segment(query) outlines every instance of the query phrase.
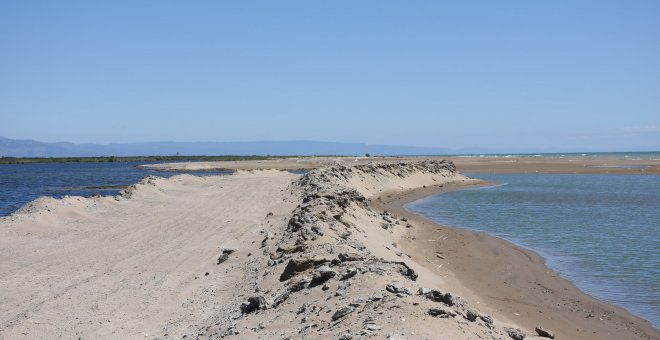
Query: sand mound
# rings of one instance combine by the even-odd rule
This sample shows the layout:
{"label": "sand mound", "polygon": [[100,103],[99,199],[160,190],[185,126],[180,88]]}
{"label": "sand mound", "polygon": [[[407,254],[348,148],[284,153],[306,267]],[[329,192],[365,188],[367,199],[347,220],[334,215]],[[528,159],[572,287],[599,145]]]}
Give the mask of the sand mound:
{"label": "sand mound", "polygon": [[394,338],[436,338],[439,328],[449,338],[462,338],[466,333],[483,338],[508,338],[507,330],[495,324],[493,317],[479,313],[469,302],[432,284],[443,282],[436,277],[419,280],[412,260],[398,249],[395,240],[406,227],[406,223],[387,213],[372,211],[367,203],[368,198],[387,191],[435,184],[442,185],[455,181],[465,181],[465,177],[457,173],[451,162],[422,161],[413,163],[375,164],[348,166],[339,165],[313,170],[292,183],[288,189],[292,197],[298,197],[299,202],[284,228],[263,229],[259,257],[251,261],[248,271],[260,274],[250,275],[249,288],[242,291],[240,301],[235,299],[233,310],[202,331],[203,337],[326,338],[348,338],[366,336],[390,336]]}

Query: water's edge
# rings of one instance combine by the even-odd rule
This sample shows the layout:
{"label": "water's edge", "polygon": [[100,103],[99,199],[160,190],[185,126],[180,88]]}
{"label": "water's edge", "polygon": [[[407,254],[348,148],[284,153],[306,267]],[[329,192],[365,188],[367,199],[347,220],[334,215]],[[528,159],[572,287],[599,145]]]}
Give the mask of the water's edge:
{"label": "water's edge", "polygon": [[[516,239],[497,234],[490,231],[477,228],[472,228],[437,219],[427,212],[415,207],[415,206],[439,196],[444,196],[454,194],[462,191],[491,189],[506,185],[508,183],[498,183],[490,181],[479,186],[463,187],[437,193],[432,193],[426,196],[407,202],[402,205],[403,209],[412,214],[417,215],[434,223],[439,226],[452,228],[473,233],[484,233],[501,241],[529,251],[537,256],[545,267],[557,273],[560,277],[568,282],[575,287],[575,289],[592,298],[605,304],[620,308],[637,317],[649,323],[655,330],[659,330],[658,325],[648,318],[622,304],[609,300],[590,290],[585,288],[577,283],[566,270],[559,267],[554,264],[553,256],[549,254],[544,250]],[[610,175],[614,177],[620,175]]]}

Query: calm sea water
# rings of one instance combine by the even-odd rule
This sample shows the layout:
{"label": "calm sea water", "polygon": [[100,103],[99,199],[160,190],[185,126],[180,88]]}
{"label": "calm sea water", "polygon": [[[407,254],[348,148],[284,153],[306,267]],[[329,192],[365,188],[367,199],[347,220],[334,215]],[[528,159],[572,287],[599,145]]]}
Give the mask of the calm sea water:
{"label": "calm sea water", "polygon": [[[109,195],[115,195],[125,186],[131,185],[148,175],[154,175],[164,177],[171,177],[182,172],[161,172],[136,168],[135,165],[144,163],[120,162],[116,163],[61,163],[39,164],[16,164],[0,165],[0,216],[7,216],[25,204],[41,196],[49,196],[58,198],[68,195],[84,196],[88,197],[94,194]],[[216,171],[190,173],[197,175],[223,174],[228,172]]]}
{"label": "calm sea water", "polygon": [[520,157],[524,158],[531,157],[569,158],[613,158],[633,160],[660,160],[660,151],[648,151],[646,152],[599,152],[583,153],[579,152],[569,153],[542,153],[538,154],[532,153],[508,154],[509,153],[495,154],[469,154],[447,155],[445,156],[468,157],[482,157],[486,158],[493,157]]}
{"label": "calm sea water", "polygon": [[468,189],[430,197],[410,204],[408,208],[440,223],[488,233],[508,240],[535,251],[544,257],[547,264],[584,291],[603,300],[624,307],[632,313],[649,320],[656,328],[660,328],[660,177],[639,175],[565,174],[472,174],[468,176],[499,183],[491,187]]}

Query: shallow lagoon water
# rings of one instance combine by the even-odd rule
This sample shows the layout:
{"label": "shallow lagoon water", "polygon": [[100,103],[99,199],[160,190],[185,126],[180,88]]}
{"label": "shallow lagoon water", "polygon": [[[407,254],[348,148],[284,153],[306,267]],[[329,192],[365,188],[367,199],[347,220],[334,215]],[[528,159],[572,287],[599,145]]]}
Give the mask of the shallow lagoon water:
{"label": "shallow lagoon water", "polygon": [[548,265],[588,294],[625,308],[632,313],[650,321],[656,328],[660,328],[660,177],[642,175],[570,174],[473,174],[468,176],[498,183],[490,187],[474,188],[437,195],[409,204],[408,208],[439,223],[487,233],[503,238],[535,251],[545,258]]}

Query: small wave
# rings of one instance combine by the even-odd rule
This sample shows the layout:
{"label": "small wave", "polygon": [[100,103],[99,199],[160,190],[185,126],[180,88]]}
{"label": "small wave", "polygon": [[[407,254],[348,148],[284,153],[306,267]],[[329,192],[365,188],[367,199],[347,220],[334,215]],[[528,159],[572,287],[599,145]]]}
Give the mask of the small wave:
{"label": "small wave", "polygon": [[492,189],[504,186],[509,185],[509,183],[498,183],[491,185],[487,186],[483,186],[471,188],[462,189],[465,190],[479,190]]}

